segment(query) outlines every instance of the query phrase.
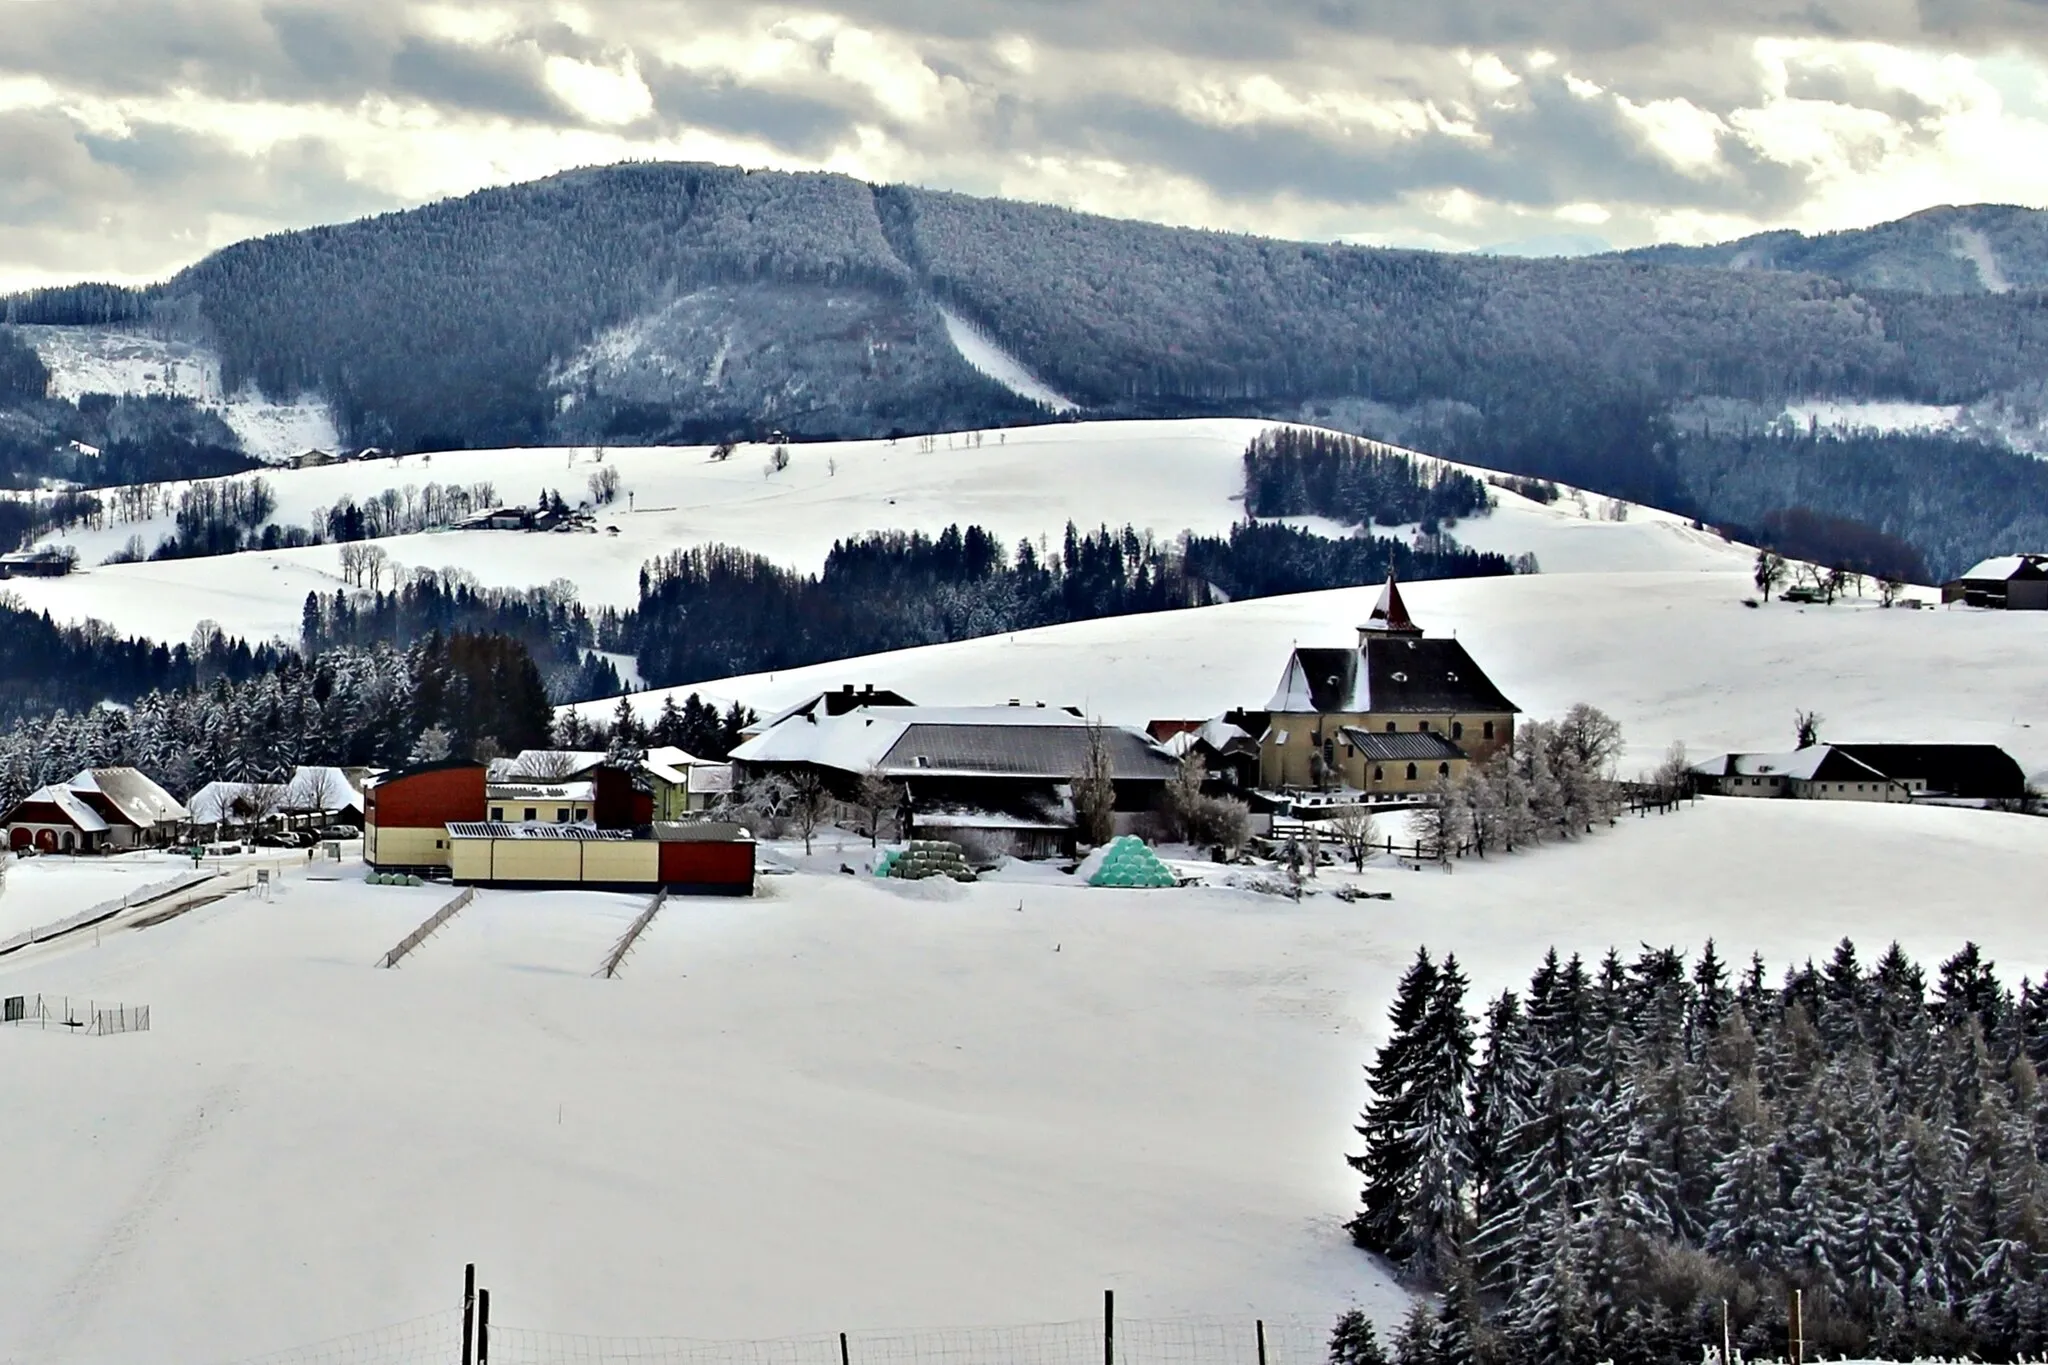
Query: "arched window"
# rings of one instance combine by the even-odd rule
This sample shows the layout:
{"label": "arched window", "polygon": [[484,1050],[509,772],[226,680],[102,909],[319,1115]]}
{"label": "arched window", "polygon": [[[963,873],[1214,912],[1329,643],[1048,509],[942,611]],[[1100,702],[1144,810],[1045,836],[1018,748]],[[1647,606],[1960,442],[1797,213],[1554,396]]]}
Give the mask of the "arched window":
{"label": "arched window", "polygon": [[1384,781],[1384,770],[1383,766],[1375,766],[1373,773],[1373,780],[1376,782]]}
{"label": "arched window", "polygon": [[1483,738],[1490,740],[1495,738],[1495,722],[1489,720],[1484,722],[1483,729]]}
{"label": "arched window", "polygon": [[1428,720],[1423,720],[1418,723],[1418,731],[1426,733],[1430,731],[1431,725]]}
{"label": "arched window", "polygon": [[1450,768],[1448,762],[1444,761],[1439,763],[1439,775],[1447,777],[1450,773]]}
{"label": "arched window", "polygon": [[1462,738],[1463,732],[1462,722],[1454,720],[1451,724],[1451,735],[1454,740]]}
{"label": "arched window", "polygon": [[1389,721],[1385,726],[1385,733],[1397,733],[1397,724],[1393,721]]}
{"label": "arched window", "polygon": [[1418,775],[1418,769],[1416,764],[1411,762],[1407,766],[1406,776],[1409,781],[1413,781],[1417,779]]}

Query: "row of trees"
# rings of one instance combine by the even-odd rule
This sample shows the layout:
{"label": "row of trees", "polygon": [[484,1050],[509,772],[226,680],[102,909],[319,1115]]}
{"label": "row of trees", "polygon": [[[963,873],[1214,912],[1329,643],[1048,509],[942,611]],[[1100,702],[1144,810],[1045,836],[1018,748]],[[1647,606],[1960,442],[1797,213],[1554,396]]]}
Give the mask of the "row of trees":
{"label": "row of trees", "polygon": [[550,743],[552,712],[540,673],[520,642],[503,636],[435,633],[400,651],[387,646],[330,649],[308,663],[291,654],[259,674],[240,678],[223,673],[204,685],[147,692],[130,708],[94,706],[18,722],[0,737],[0,808],[88,766],[136,766],[175,792],[189,792],[212,780],[273,782],[300,765],[399,765],[429,757],[486,757]]}
{"label": "row of trees", "polygon": [[938,534],[879,532],[835,545],[819,575],[803,575],[733,547],[709,546],[670,554],[643,566],[638,611],[620,626],[620,647],[636,652],[642,676],[658,687],[1072,621],[1379,581],[1391,566],[1405,578],[1507,574],[1514,569],[1507,559],[1447,545],[1422,551],[1390,538],[1358,537],[1334,540],[1277,524],[1247,522],[1223,537],[1189,536],[1163,543],[1130,527],[1082,532],[1070,525],[1057,549],[1021,541],[1011,556],[996,537],[975,525]]}
{"label": "row of trees", "polygon": [[1267,517],[1318,515],[1361,526],[1419,524],[1432,533],[1442,521],[1485,514],[1490,509],[1486,487],[1479,479],[1457,470],[1422,464],[1403,452],[1354,437],[1318,430],[1289,427],[1267,430],[1254,439],[1244,456],[1246,507],[1253,515]]}
{"label": "row of trees", "polygon": [[1825,965],[1797,965],[1773,988],[1760,957],[1735,975],[1710,941],[1690,965],[1676,949],[1645,949],[1632,962],[1611,951],[1596,968],[1549,953],[1522,994],[1508,990],[1485,1004],[1478,1034],[1460,964],[1419,952],[1395,991],[1388,1041],[1375,1053],[1353,1166],[1364,1182],[1352,1237],[1440,1298],[1418,1306],[1395,1346],[1403,1365],[1497,1362],[1694,1361],[1727,1330],[1744,1354],[1767,1357],[1784,1347],[1790,1290],[1804,1294],[1803,1338],[1808,1355],[2022,1359],[2048,1348],[2048,1104],[2037,1070],[2048,1063],[2048,991],[2030,982],[2011,992],[1973,944],[1941,964],[1935,983],[1895,945],[1867,968],[1846,939]]}

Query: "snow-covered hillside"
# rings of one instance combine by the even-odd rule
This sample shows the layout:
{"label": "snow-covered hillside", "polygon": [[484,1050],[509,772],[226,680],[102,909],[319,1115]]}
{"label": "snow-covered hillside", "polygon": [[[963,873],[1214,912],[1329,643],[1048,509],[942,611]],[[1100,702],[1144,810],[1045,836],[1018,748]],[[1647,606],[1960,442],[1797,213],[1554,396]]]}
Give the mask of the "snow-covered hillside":
{"label": "snow-covered hillside", "polygon": [[1344,1159],[1393,982],[1419,943],[1458,954],[1479,998],[1527,978],[1542,950],[1718,943],[1725,958],[1762,950],[1775,972],[1852,934],[1869,959],[1893,937],[1926,964],[1974,937],[2010,982],[2048,967],[2037,926],[2048,826],[2024,817],[1920,808],[1715,800],[1568,844],[1442,872],[1370,871],[1391,902],[1286,901],[1239,891],[1093,891],[1064,878],[911,886],[826,874],[769,878],[756,902],[671,901],[615,982],[590,975],[639,904],[607,894],[485,892],[395,972],[370,965],[448,894],[287,877],[268,901],[243,895],[101,943],[0,961],[0,992],[70,993],[151,1005],[153,1032],[104,1040],[0,1029],[0,1085],[12,1123],[0,1189],[14,1255],[0,1284],[0,1359],[75,1365],[233,1359],[452,1308],[463,1261],[480,1263],[500,1328],[717,1338],[1085,1319],[1109,1286],[1125,1316],[1329,1319],[1355,1302],[1391,1328],[1403,1300],[1341,1232],[1358,1190]]}
{"label": "snow-covered hillside", "polygon": [[[2030,773],[2048,769],[2048,727],[2037,726],[2048,668],[2048,617],[2030,613],[1886,609],[1853,597],[1832,607],[1742,606],[1752,591],[1745,574],[1728,572],[1535,576],[1406,584],[1402,590],[1417,621],[1433,634],[1456,634],[1507,695],[1531,714],[1554,717],[1576,701],[1589,701],[1618,717],[1631,744],[1629,763],[1650,768],[1673,739],[1700,755],[1732,748],[1784,747],[1796,708],[1823,712],[1827,737],[1842,740],[1940,740],[2002,743]],[[1152,616],[1099,620],[678,688],[741,701],[766,714],[822,688],[875,683],[930,705],[1047,701],[1136,725],[1155,718],[1206,718],[1234,706],[1265,707],[1293,645],[1349,645],[1377,595],[1369,588],[1283,597]],[[636,695],[635,708],[651,720],[665,692]],[[577,709],[601,720],[616,703],[590,702]]]}
{"label": "snow-covered hillside", "polygon": [[312,447],[333,450],[339,439],[332,411],[324,401],[310,396],[293,403],[275,403],[249,388],[234,394],[225,393],[218,356],[205,347],[118,328],[20,326],[17,330],[36,350],[51,373],[53,395],[74,401],[86,392],[185,397],[218,414],[242,441],[249,455],[265,461],[280,461]]}
{"label": "snow-covered hillside", "polygon": [[[601,467],[618,471],[619,501],[601,510],[599,535],[440,532],[391,537],[379,543],[401,565],[466,568],[489,586],[526,587],[564,578],[577,583],[586,604],[628,606],[636,602],[640,567],[657,554],[714,540],[815,571],[835,540],[878,529],[938,531],[950,524],[979,523],[1013,544],[1024,537],[1056,546],[1065,526],[1132,525],[1170,539],[1185,530],[1216,534],[1242,519],[1243,451],[1263,421],[1201,420],[1071,424],[882,441],[795,445],[788,468],[770,475],[765,447],[743,447],[726,462],[713,462],[704,448],[586,448],[448,452],[265,473],[277,496],[276,521],[300,525],[344,498],[366,501],[387,489],[489,482],[504,501],[530,503],[546,489],[577,501]],[[94,567],[138,534],[148,545],[173,528],[166,517],[75,531],[56,539],[77,548],[86,571],[67,579],[23,581],[8,585],[35,606],[63,618],[100,617],[124,631],[181,639],[202,618],[252,638],[296,637],[305,593],[340,588],[338,546],[200,560]],[[1455,537],[1479,549],[1535,554],[1545,572],[1731,569],[1747,562],[1748,552],[1669,514],[1628,504],[1625,520],[1609,520],[1615,504],[1570,494],[1549,507],[1501,490],[1496,512],[1455,526]]]}

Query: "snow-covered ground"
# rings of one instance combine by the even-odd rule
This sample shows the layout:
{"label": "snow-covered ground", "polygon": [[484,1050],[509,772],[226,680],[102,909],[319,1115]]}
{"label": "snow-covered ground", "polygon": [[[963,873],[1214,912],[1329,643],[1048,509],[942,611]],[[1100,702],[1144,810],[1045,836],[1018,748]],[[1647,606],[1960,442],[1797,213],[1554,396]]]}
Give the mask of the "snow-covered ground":
{"label": "snow-covered ground", "polygon": [[151,851],[105,858],[32,857],[10,863],[0,887],[0,941],[30,929],[55,924],[81,911],[192,871],[191,860]]}
{"label": "snow-covered ground", "polygon": [[1108,891],[1039,879],[913,886],[826,874],[769,877],[757,901],[671,901],[615,982],[590,976],[638,903],[615,894],[486,892],[395,972],[370,965],[448,893],[286,879],[268,901],[239,895],[155,927],[0,961],[0,992],[68,993],[151,1005],[152,1033],[100,1039],[0,1030],[0,1092],[8,1096],[9,1156],[0,1173],[12,1257],[0,1284],[0,1359],[72,1365],[231,1359],[451,1308],[462,1262],[478,1261],[500,1326],[714,1338],[1085,1319],[1109,1286],[1126,1316],[1329,1317],[1356,1302],[1391,1327],[1401,1297],[1341,1233],[1357,1192],[1343,1161],[1392,984],[1418,944],[1459,954],[1479,996],[1526,980],[1541,950],[1717,943],[1729,959],[1761,949],[1775,972],[1852,934],[1869,956],[1894,937],[1929,966],[1974,937],[2010,982],[2048,968],[2035,902],[2048,865],[2048,822],[1942,809],[1727,800],[1452,873],[1369,870],[1392,902],[1285,901],[1237,891]]}
{"label": "snow-covered ground", "polygon": [[[1741,573],[1616,573],[1419,582],[1401,587],[1414,618],[1432,634],[1456,634],[1505,693],[1532,715],[1553,717],[1582,699],[1611,712],[1625,727],[1632,765],[1650,768],[1673,739],[1701,756],[1728,749],[1784,748],[1796,709],[1819,710],[1829,739],[1993,742],[2004,745],[2030,773],[2048,769],[2048,725],[2037,728],[2048,670],[2048,619],[2030,613],[1890,609],[1852,597],[1831,607],[1743,606],[1754,591]],[[1264,708],[1294,645],[1350,645],[1379,590],[1363,588],[1251,601],[1188,611],[1078,623],[673,689],[744,702],[766,715],[821,689],[874,683],[931,706],[1046,701],[1135,725],[1156,718],[1207,718],[1234,706]],[[635,708],[651,719],[666,691],[636,695]],[[594,720],[610,715],[614,701],[578,707]]]}
{"label": "snow-covered ground", "polygon": [[[716,540],[804,569],[819,568],[834,541],[877,529],[936,531],[978,522],[1013,544],[1024,538],[1056,547],[1066,526],[1133,525],[1169,539],[1186,530],[1218,534],[1242,519],[1243,449],[1269,423],[1248,419],[1062,424],[904,440],[797,445],[787,470],[764,476],[765,449],[747,446],[722,463],[700,448],[545,449],[451,452],[265,473],[278,498],[277,521],[299,525],[346,497],[362,501],[394,487],[492,482],[501,500],[531,502],[545,488],[573,501],[586,495],[589,476],[608,465],[622,477],[618,502],[601,510],[598,535],[444,531],[391,538],[378,542],[400,565],[466,568],[488,586],[529,587],[563,577],[577,584],[586,605],[633,606],[642,564],[654,556]],[[338,546],[198,560],[99,566],[134,534],[150,545],[173,527],[166,518],[76,530],[57,539],[78,548],[84,571],[65,579],[11,581],[9,590],[61,618],[99,617],[125,632],[182,640],[202,618],[249,638],[296,637],[305,594],[340,589]],[[1605,499],[1566,497],[1548,507],[1500,490],[1494,514],[1461,522],[1452,534],[1476,548],[1536,555],[1545,573],[1738,568],[1750,553],[1667,513],[1630,505],[1626,521],[1601,519]]]}
{"label": "snow-covered ground", "polygon": [[1813,400],[1788,405],[1783,416],[1801,429],[1812,423],[1823,429],[1838,428],[1873,430],[1883,432],[1918,431],[1949,431],[1961,425],[1964,409],[1956,405],[1934,405],[1884,400],[1855,401]]}
{"label": "snow-covered ground", "polygon": [[224,390],[218,356],[205,347],[118,328],[24,326],[16,329],[36,350],[51,373],[53,396],[74,401],[87,392],[185,397],[218,414],[241,439],[250,456],[267,461],[281,461],[311,447],[333,450],[339,439],[332,411],[324,401],[310,396],[291,403],[272,402],[250,388],[231,395]]}

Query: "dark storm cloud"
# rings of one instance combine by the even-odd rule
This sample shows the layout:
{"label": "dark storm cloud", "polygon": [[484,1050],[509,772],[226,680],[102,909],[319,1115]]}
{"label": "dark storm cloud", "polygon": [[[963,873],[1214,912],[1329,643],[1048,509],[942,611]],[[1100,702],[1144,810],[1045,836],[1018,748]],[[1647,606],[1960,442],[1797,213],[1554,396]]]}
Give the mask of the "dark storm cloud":
{"label": "dark storm cloud", "polygon": [[725,78],[658,64],[643,73],[660,117],[673,123],[758,139],[785,151],[818,158],[829,152],[849,132],[849,110],[810,96],[744,85]]}
{"label": "dark storm cloud", "polygon": [[1037,129],[1130,163],[1163,166],[1194,178],[1227,196],[1248,199],[1309,191],[1331,202],[1386,206],[1418,191],[1462,189],[1480,197],[1529,208],[1614,200],[1653,207],[1688,205],[1754,212],[1779,212],[1797,202],[1802,184],[1784,168],[1749,157],[1739,143],[1722,139],[1725,170],[1702,177],[1687,174],[1647,145],[1643,132],[1608,98],[1579,99],[1559,81],[1535,81],[1517,104],[1484,111],[1484,139],[1434,129],[1418,135],[1341,137],[1327,132],[1268,124],[1219,127],[1125,97],[1103,96],[1063,110],[1051,124],[1041,116]]}
{"label": "dark storm cloud", "polygon": [[531,47],[495,47],[482,49],[425,38],[409,37],[391,59],[391,80],[394,90],[435,103],[472,111],[540,121],[565,118],[565,112],[545,86],[540,53]]}

